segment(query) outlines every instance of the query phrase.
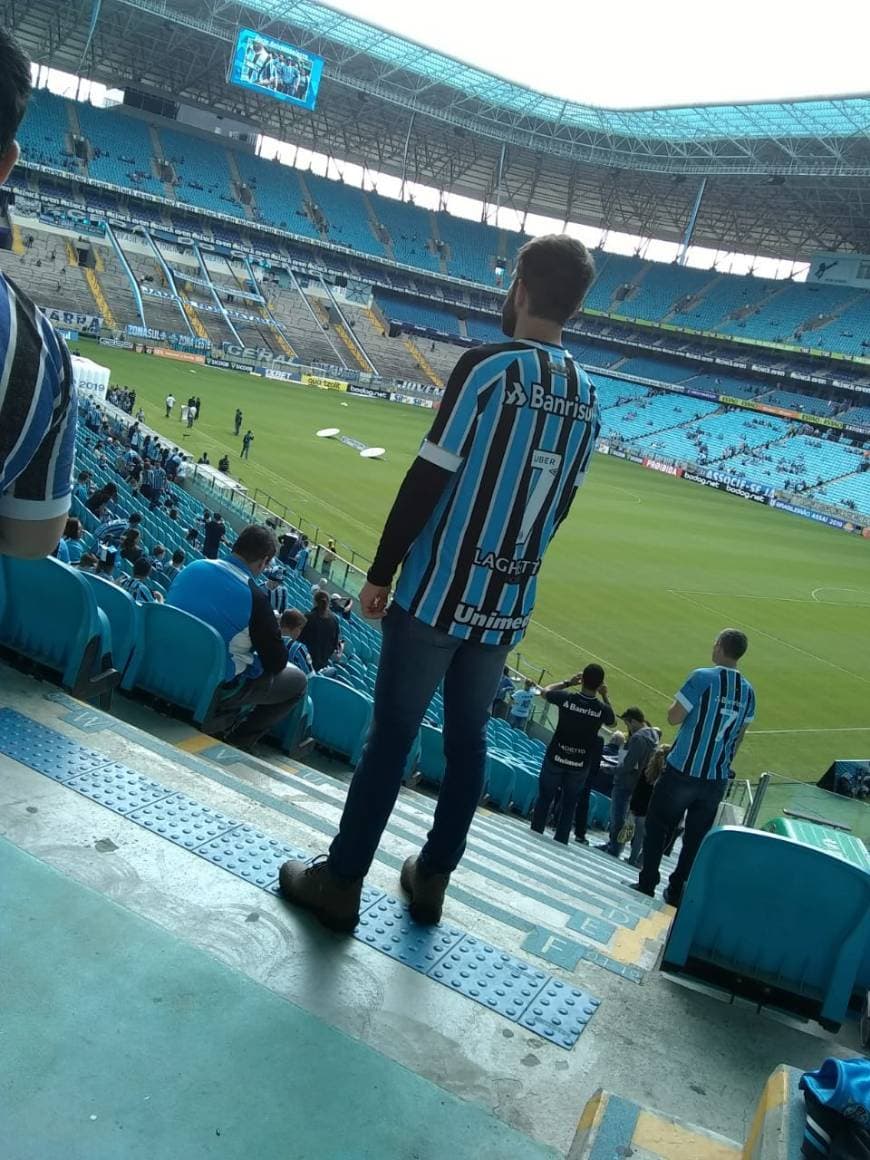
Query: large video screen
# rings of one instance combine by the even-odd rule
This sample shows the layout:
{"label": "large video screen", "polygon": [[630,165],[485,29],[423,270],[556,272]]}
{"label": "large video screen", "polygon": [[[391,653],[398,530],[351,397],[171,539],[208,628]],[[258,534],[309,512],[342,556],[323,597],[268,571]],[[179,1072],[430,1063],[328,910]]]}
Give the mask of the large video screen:
{"label": "large video screen", "polygon": [[239,32],[228,72],[228,81],[234,84],[310,110],[315,107],[324,62],[322,58],[271,37],[243,28]]}

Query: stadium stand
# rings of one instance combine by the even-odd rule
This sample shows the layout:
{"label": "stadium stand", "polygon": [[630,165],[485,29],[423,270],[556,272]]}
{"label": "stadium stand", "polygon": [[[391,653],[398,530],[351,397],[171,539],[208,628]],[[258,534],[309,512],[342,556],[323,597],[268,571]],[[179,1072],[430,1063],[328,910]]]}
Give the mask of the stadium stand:
{"label": "stadium stand", "polygon": [[782,407],[787,409],[801,411],[805,413],[823,416],[831,416],[834,412],[834,408],[829,401],[816,398],[808,394],[778,389],[770,392],[758,395],[758,402],[766,405]]}
{"label": "stadium stand", "polygon": [[[176,170],[175,198],[179,203],[244,219],[247,215],[235,187],[227,150],[231,149],[240,178],[254,194],[250,214],[261,221],[316,241],[323,237],[373,258],[389,257],[388,245],[397,260],[435,275],[442,271],[442,256],[449,274],[496,286],[496,258],[512,260],[524,238],[518,234],[360,191],[336,181],[267,161],[234,144],[216,143],[156,120],[156,131],[163,152]],[[836,287],[784,282],[658,263],[601,251],[595,253],[598,275],[586,301],[587,309],[655,323],[666,319],[690,329],[713,330],[726,335],[859,354],[868,349],[870,325],[865,292]],[[149,124],[124,112],[64,100],[39,90],[21,135],[24,159],[75,173],[86,171],[71,149],[73,124],[78,123],[90,146],[87,171],[98,178],[134,192],[168,193],[165,184],[157,180]],[[385,226],[384,241],[378,238],[372,215]],[[141,210],[159,218],[161,210]],[[311,219],[314,205],[320,222]],[[214,225],[216,235],[226,228]]]}
{"label": "stadium stand", "polygon": [[[728,459],[724,468],[731,475],[762,486],[810,493],[827,482],[857,472],[866,459],[861,450],[810,436],[789,437],[785,444],[775,444],[752,455],[739,455]],[[846,485],[847,494],[854,491],[859,499],[866,503],[866,488]]]}
{"label": "stadium stand", "polygon": [[305,212],[303,191],[299,183],[296,171],[276,161],[269,162],[241,150],[236,153],[236,162],[241,178],[250,188],[254,196],[255,213],[258,220],[284,230],[316,240],[321,238],[320,232]]}
{"label": "stadium stand", "polygon": [[602,413],[602,436],[624,440],[646,440],[650,435],[685,424],[711,414],[717,410],[717,404],[667,393],[652,393],[645,397],[633,399],[629,402],[604,409]]}
{"label": "stadium stand", "polygon": [[165,188],[152,171],[152,146],[147,124],[133,117],[98,108],[84,102],[75,107],[82,134],[89,142],[88,173],[97,180],[165,197]]}
{"label": "stadium stand", "polygon": [[638,356],[625,359],[612,366],[617,374],[649,379],[658,382],[679,383],[690,377],[692,373],[692,367],[686,363],[674,363],[645,356]]}
{"label": "stadium stand", "polygon": [[782,438],[787,434],[789,425],[786,421],[768,416],[753,415],[744,411],[727,411],[641,439],[643,447],[659,456],[705,465],[718,461],[717,470],[727,471],[727,457],[747,449],[765,446]]}
{"label": "stadium stand", "polygon": [[244,212],[232,189],[232,181],[225,149],[216,143],[210,143],[192,135],[161,127],[157,134],[163,148],[163,159],[170,163],[176,176],[175,195],[178,201],[210,210],[243,217]]}

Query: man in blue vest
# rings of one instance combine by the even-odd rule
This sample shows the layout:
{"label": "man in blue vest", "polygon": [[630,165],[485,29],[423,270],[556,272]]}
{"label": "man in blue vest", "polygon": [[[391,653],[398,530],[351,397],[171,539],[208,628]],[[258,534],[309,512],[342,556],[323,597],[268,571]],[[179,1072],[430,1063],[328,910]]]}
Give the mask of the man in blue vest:
{"label": "man in blue vest", "polygon": [[286,716],[306,691],[306,677],[298,668],[287,663],[287,653],[277,621],[264,590],[257,585],[256,579],[269,565],[277,549],[275,537],[269,529],[253,525],[244,528],[234,545],[229,559],[193,561],[175,577],[166,602],[199,618],[217,630],[228,648],[224,689],[227,694],[221,708],[234,718],[244,710],[251,710],[247,715],[233,722],[225,738],[230,744],[248,750]]}

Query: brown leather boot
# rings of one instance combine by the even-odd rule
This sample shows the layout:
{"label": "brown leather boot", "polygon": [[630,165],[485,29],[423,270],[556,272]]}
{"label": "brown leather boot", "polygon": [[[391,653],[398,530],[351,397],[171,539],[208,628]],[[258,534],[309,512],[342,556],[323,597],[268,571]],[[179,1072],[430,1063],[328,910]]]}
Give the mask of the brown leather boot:
{"label": "brown leather boot", "polygon": [[425,925],[437,925],[441,919],[445,893],[450,879],[450,873],[442,873],[426,874],[421,867],[417,855],[407,859],[403,865],[400,878],[401,886],[409,897],[409,908],[411,916],[416,922]]}
{"label": "brown leather boot", "polygon": [[287,901],[311,911],[323,925],[337,932],[352,933],[359,921],[359,911],[363,879],[343,879],[333,873],[323,856],[307,863],[296,860],[288,861],[281,866],[279,873],[279,885],[281,893]]}

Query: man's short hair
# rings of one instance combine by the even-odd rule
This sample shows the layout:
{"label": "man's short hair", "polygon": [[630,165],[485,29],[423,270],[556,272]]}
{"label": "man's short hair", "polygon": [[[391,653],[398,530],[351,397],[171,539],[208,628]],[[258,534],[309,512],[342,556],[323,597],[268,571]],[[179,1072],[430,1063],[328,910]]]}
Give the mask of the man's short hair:
{"label": "man's short hair", "polygon": [[586,248],[578,239],[563,234],[541,236],[526,243],[519,251],[516,268],[516,277],[524,282],[529,298],[529,312],[536,317],[563,324],[576,313],[594,278],[595,272],[594,262]]}
{"label": "man's short hair", "polygon": [[313,600],[314,607],[319,611],[321,615],[325,614],[329,609],[329,595],[324,589],[319,589],[314,593]]}
{"label": "man's short hair", "polygon": [[739,630],[729,628],[719,633],[718,642],[725,655],[735,661],[741,659],[748,649],[748,639],[745,633]]}
{"label": "man's short hair", "polygon": [[128,518],[128,524],[134,527],[142,523],[142,517],[141,513],[137,512],[132,512]]}
{"label": "man's short hair", "polygon": [[173,552],[172,559],[172,564],[178,566],[184,564],[186,557],[185,552],[181,549],[177,549]]}
{"label": "man's short hair", "polygon": [[133,564],[133,574],[134,578],[144,579],[150,576],[152,569],[150,558],[142,556]]}
{"label": "man's short hair", "polygon": [[280,626],[285,629],[292,630],[305,628],[304,627],[307,622],[307,618],[302,612],[295,608],[288,608],[282,614],[280,620]]}
{"label": "man's short hair", "polygon": [[7,153],[14,141],[20,123],[24,115],[31,90],[30,61],[6,31],[0,27],[0,155]]}
{"label": "man's short hair", "polygon": [[582,683],[584,687],[594,690],[597,690],[604,683],[605,677],[605,673],[603,667],[596,663],[591,663],[584,668],[581,675]]}
{"label": "man's short hair", "polygon": [[249,525],[242,530],[235,543],[232,550],[234,554],[249,563],[272,557],[277,553],[277,542],[272,531],[260,525]]}

